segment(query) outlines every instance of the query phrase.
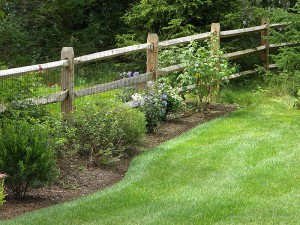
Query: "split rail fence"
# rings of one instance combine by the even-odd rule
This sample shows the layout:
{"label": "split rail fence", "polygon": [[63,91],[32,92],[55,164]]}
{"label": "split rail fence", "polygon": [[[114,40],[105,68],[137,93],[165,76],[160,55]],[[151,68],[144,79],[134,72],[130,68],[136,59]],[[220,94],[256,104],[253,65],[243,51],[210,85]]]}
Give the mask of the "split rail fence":
{"label": "split rail fence", "polygon": [[[261,45],[255,48],[238,51],[224,54],[229,59],[236,59],[252,53],[261,52],[261,58],[266,69],[275,68],[276,64],[269,64],[269,52],[271,48],[277,48],[297,44],[297,43],[270,44],[268,38],[270,29],[283,27],[285,24],[269,24],[267,20],[262,19],[260,26],[225,31],[221,31],[219,23],[212,23],[210,32],[208,32],[159,42],[158,34],[148,33],[147,43],[104,51],[78,57],[74,57],[74,51],[72,47],[64,47],[61,52],[61,60],[53,62],[23,67],[4,70],[0,70],[0,78],[8,78],[16,76],[21,76],[29,72],[37,72],[43,70],[57,68],[61,68],[61,90],[60,92],[37,99],[27,99],[33,103],[39,105],[61,102],[61,113],[71,113],[74,109],[74,99],[85,96],[104,92],[143,83],[150,80],[157,80],[158,76],[178,71],[183,70],[185,66],[181,64],[177,65],[173,65],[165,68],[158,68],[158,50],[181,44],[209,39],[212,34],[216,35],[218,41],[211,47],[218,47],[222,38],[232,37],[247,34],[260,32],[261,40]],[[74,69],[76,65],[96,61],[127,54],[143,51],[147,52],[147,72],[136,77],[132,77],[90,87],[76,91],[74,89]],[[257,69],[245,71],[231,75],[228,79],[231,79],[250,74],[256,73]],[[0,112],[4,112],[6,108],[4,105],[0,105]]]}

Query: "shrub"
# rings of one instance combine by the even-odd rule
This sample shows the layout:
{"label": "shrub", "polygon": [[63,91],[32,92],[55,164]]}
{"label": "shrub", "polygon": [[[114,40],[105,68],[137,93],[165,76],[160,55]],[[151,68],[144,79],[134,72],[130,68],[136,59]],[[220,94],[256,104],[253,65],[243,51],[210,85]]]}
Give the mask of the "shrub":
{"label": "shrub", "polygon": [[132,99],[138,104],[140,110],[145,114],[146,120],[146,124],[147,132],[152,133],[161,121],[166,119],[167,115],[171,113],[177,114],[183,105],[183,100],[178,94],[176,90],[171,87],[171,86],[164,82],[166,80],[161,80],[161,82],[148,82],[146,87],[142,95],[136,93],[132,95]]}
{"label": "shrub", "polygon": [[145,119],[142,113],[121,103],[109,102],[100,102],[96,104],[87,103],[80,111],[75,112],[73,120],[74,124],[73,125],[75,129],[74,141],[74,145],[80,154],[89,155],[92,163],[107,165],[116,161],[126,153],[126,151],[138,144],[145,131]]}
{"label": "shrub", "polygon": [[46,127],[38,124],[31,124],[25,121],[19,121],[6,119],[2,121],[2,128],[0,134],[0,171],[1,171],[9,175],[6,181],[6,185],[16,197],[24,197],[29,189],[40,187],[51,182],[56,178],[58,171],[55,165],[54,152],[49,141],[49,136]]}
{"label": "shrub", "polygon": [[[183,54],[183,62],[186,66],[183,73],[179,75],[178,78],[181,84],[184,93],[189,93],[197,97],[201,106],[206,103],[210,103],[212,101],[213,97],[218,95],[219,91],[220,84],[222,84],[225,78],[235,72],[235,68],[228,61],[227,59],[223,57],[223,53],[221,50],[212,48],[212,43],[208,41],[207,46],[203,47],[199,47],[195,42],[191,42],[188,47],[188,48]],[[195,84],[195,88],[186,88],[191,86]]]}
{"label": "shrub", "polygon": [[33,122],[44,122],[50,119],[50,115],[49,110],[47,110],[46,106],[40,105],[41,106],[36,105],[31,102],[27,101],[18,101],[11,103],[7,108],[5,112],[0,114],[0,119],[22,120],[32,123]]}

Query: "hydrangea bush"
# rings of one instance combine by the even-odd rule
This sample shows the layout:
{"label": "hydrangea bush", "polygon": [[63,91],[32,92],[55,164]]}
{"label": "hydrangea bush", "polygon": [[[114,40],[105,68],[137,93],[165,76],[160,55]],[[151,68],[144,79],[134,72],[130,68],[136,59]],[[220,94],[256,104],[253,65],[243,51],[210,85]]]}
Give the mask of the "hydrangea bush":
{"label": "hydrangea bush", "polygon": [[132,95],[132,100],[138,105],[140,110],[145,114],[146,120],[146,124],[147,132],[154,132],[154,130],[163,119],[164,121],[169,113],[177,114],[183,105],[183,99],[179,95],[175,89],[174,89],[168,84],[161,82],[155,82],[149,81],[147,84],[145,89],[142,94],[136,93]]}

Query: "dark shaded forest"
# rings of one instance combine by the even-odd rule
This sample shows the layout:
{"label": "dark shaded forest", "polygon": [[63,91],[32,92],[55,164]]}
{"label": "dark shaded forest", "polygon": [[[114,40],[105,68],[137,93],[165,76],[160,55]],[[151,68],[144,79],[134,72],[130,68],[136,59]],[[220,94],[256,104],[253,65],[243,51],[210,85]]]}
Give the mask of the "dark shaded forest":
{"label": "dark shaded forest", "polygon": [[209,25],[214,22],[220,22],[223,29],[234,29],[259,24],[262,9],[266,12],[276,8],[288,11],[297,4],[297,0],[187,0],[102,0],[42,0],[0,0],[0,63],[7,67],[15,67],[57,59],[63,46],[74,46],[76,56],[128,45],[146,42],[147,32],[157,32],[161,40],[202,32],[209,30]]}

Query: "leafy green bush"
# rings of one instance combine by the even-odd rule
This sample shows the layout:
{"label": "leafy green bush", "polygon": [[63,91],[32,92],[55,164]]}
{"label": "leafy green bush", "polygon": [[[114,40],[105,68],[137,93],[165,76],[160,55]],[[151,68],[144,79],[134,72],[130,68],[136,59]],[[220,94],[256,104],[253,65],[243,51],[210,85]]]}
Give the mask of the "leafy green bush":
{"label": "leafy green bush", "polygon": [[56,178],[58,171],[55,165],[54,151],[51,146],[48,132],[46,127],[39,124],[31,124],[25,121],[19,121],[6,119],[2,120],[0,136],[0,170],[8,175],[6,182],[7,187],[9,188],[16,197],[24,197],[30,188],[36,188],[52,182]]}
{"label": "leafy green bush", "polygon": [[0,119],[22,120],[32,123],[33,122],[45,122],[45,121],[50,119],[50,114],[46,107],[42,105],[38,106],[30,102],[19,101],[11,103],[7,108],[6,111],[0,114]]}
{"label": "leafy green bush", "polygon": [[[197,97],[201,107],[205,103],[209,103],[212,101],[213,97],[218,95],[219,91],[219,86],[223,83],[227,76],[228,76],[235,72],[235,67],[230,64],[227,59],[223,57],[223,53],[221,50],[217,49],[212,50],[211,42],[207,42],[207,46],[203,47],[199,47],[196,42],[192,42],[184,53],[183,62],[186,66],[183,73],[179,75],[178,79],[179,79],[182,87],[183,93],[189,93]],[[193,84],[195,88],[187,88],[192,86]]]}
{"label": "leafy green bush", "polygon": [[107,165],[116,161],[126,153],[126,151],[138,144],[142,137],[145,131],[145,119],[142,113],[123,104],[109,101],[111,102],[100,102],[96,104],[87,103],[80,111],[75,112],[73,120],[73,125],[75,129],[74,141],[74,145],[80,154],[89,155],[92,163]]}

